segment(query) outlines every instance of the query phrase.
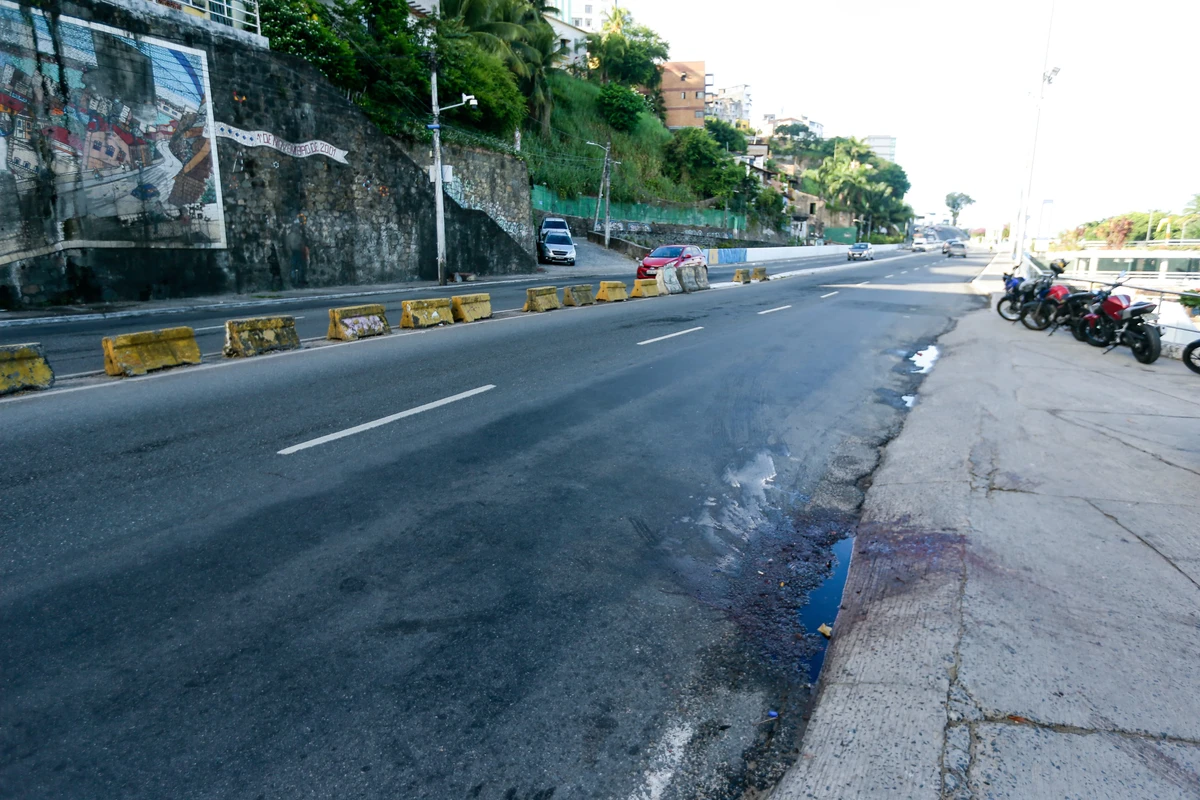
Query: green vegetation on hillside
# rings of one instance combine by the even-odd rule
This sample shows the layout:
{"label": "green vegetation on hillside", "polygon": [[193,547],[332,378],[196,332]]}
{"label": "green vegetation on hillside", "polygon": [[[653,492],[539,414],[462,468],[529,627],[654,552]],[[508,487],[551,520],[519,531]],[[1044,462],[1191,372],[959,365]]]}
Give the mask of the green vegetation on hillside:
{"label": "green vegetation on hillside", "polygon": [[1148,246],[1163,245],[1168,239],[1175,240],[1200,237],[1200,194],[1196,194],[1179,214],[1159,211],[1148,212],[1134,211],[1087,223],[1062,232],[1054,246],[1057,250],[1078,250],[1085,241],[1103,241],[1111,248],[1115,249],[1147,242],[1147,230],[1152,225]]}

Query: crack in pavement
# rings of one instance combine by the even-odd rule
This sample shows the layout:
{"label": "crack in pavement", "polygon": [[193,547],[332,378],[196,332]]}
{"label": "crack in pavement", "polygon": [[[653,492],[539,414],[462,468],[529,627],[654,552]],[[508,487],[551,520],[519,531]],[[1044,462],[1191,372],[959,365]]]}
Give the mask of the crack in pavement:
{"label": "crack in pavement", "polygon": [[1143,448],[1112,435],[1109,431],[1089,425],[1085,422],[1070,419],[1062,413],[1052,411],[1048,412],[1057,419],[1095,433],[1100,433],[1146,455],[1150,456],[1165,465],[1185,471],[1200,477],[1200,471],[1184,465],[1177,464]]}
{"label": "crack in pavement", "polygon": [[1108,519],[1152,550],[1198,589],[1200,589],[1200,583],[1182,569],[1170,558],[1149,541],[1125,525],[1114,515],[1097,506],[1094,501],[1087,498],[1086,502]]}

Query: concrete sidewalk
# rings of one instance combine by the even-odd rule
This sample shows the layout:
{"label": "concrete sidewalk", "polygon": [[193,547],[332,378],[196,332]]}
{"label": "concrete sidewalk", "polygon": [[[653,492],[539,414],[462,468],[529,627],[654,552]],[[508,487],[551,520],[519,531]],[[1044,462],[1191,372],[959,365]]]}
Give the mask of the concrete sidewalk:
{"label": "concrete sidewalk", "polygon": [[944,355],[932,370],[900,435],[888,447],[868,493],[843,602],[802,753],[772,798],[1200,798],[1200,379],[1175,360],[1140,366],[1125,349],[1104,354],[1061,333],[1052,337],[1003,322],[992,308],[970,313],[938,343]]}

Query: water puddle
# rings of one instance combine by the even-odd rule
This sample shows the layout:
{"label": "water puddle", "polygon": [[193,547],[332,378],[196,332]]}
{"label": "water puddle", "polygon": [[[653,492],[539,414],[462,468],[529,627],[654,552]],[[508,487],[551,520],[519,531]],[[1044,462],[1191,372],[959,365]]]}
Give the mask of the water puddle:
{"label": "water puddle", "polygon": [[901,398],[905,404],[906,408],[912,408],[915,403],[916,399],[916,395],[903,395]]}
{"label": "water puddle", "polygon": [[820,673],[828,645],[828,640],[816,632],[823,623],[833,627],[841,603],[843,590],[848,576],[848,571],[855,538],[848,537],[840,540],[833,545],[832,550],[834,563],[831,574],[815,589],[809,594],[807,602],[799,611],[800,621],[807,633],[816,634],[819,639],[818,647],[807,660],[807,665],[810,682],[815,683]]}
{"label": "water puddle", "polygon": [[925,374],[931,371],[940,354],[939,348],[935,345],[931,345],[927,348],[916,352],[909,359],[914,365],[913,373],[920,374]]}

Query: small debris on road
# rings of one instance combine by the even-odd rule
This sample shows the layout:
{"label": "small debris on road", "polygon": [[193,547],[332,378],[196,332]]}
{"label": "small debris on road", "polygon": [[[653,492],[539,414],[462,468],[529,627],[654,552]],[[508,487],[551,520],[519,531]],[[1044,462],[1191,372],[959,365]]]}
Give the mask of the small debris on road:
{"label": "small debris on road", "polygon": [[832,632],[832,628],[827,624],[823,624],[818,627],[818,632],[822,634],[827,639],[831,637]]}

